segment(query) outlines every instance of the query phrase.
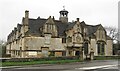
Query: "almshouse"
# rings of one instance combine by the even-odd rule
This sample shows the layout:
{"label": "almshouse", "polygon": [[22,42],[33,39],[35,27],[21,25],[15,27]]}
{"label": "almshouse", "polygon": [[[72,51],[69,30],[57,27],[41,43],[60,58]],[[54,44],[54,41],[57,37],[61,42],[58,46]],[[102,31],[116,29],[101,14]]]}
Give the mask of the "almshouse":
{"label": "almshouse", "polygon": [[104,55],[107,56],[111,56],[112,54],[112,40],[108,35],[107,37],[107,33],[103,26],[101,24],[95,25],[89,25],[84,22],[85,21],[80,21],[78,17],[77,20],[73,22],[68,22],[68,13],[70,13],[66,10],[64,9],[59,12],[60,13],[60,17],[59,20],[55,20],[55,18],[50,16],[48,19],[44,19],[39,17],[37,19],[29,18],[29,11],[25,11],[25,17],[23,17],[22,22],[21,24],[17,24],[17,25],[8,36],[7,41],[7,50],[6,48],[7,54],[11,54],[11,57],[16,58],[36,57],[40,57],[57,56],[55,57],[62,56],[79,56],[82,58],[90,57],[92,52],[94,56]]}

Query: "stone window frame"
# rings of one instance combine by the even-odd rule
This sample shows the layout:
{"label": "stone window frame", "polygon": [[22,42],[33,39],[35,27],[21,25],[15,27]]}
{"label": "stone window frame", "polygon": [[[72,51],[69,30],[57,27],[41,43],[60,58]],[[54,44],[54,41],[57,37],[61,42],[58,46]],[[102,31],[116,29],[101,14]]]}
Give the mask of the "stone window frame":
{"label": "stone window frame", "polygon": [[86,42],[84,44],[84,53],[86,56],[89,52],[89,44],[90,43]]}
{"label": "stone window frame", "polygon": [[72,42],[72,37],[70,36],[67,37],[67,41],[68,43]]}
{"label": "stone window frame", "polygon": [[57,36],[57,31],[56,33],[57,29],[57,28],[55,24],[47,23],[44,25],[44,29],[45,31],[43,32],[51,33],[53,37],[54,36]]}
{"label": "stone window frame", "polygon": [[[97,45],[97,49],[98,55],[105,55],[105,43],[103,42],[98,42]],[[99,44],[99,45],[98,46],[98,44]]]}
{"label": "stone window frame", "polygon": [[101,39],[105,38],[106,33],[105,32],[103,28],[101,26],[98,30],[98,35],[99,39]]}
{"label": "stone window frame", "polygon": [[77,34],[76,38],[76,42],[80,42],[81,40],[80,34]]}

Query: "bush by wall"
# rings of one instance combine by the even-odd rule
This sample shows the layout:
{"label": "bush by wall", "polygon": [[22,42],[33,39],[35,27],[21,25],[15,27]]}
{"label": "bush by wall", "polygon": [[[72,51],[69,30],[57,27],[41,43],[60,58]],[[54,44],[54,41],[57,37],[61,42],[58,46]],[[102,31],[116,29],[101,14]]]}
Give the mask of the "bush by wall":
{"label": "bush by wall", "polygon": [[72,60],[79,59],[79,57],[75,56],[71,56],[65,57],[67,56],[63,57],[51,57],[39,58],[16,58],[6,59],[2,59],[2,62],[23,62],[36,61],[42,61],[55,60]]}
{"label": "bush by wall", "polygon": [[94,56],[94,60],[107,60],[116,59],[120,59],[120,56]]}

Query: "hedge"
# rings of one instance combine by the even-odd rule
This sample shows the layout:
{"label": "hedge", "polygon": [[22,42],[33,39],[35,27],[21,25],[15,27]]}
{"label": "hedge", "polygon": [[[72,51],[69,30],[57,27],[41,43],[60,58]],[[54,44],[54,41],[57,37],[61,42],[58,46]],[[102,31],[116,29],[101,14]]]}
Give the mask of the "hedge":
{"label": "hedge", "polygon": [[116,59],[120,59],[120,56],[94,56],[94,60],[107,60]]}
{"label": "hedge", "polygon": [[67,56],[63,57],[50,57],[38,58],[16,58],[6,59],[2,59],[2,62],[23,62],[36,61],[42,61],[55,60],[72,60],[79,59],[79,57],[77,56],[71,56],[65,57]]}

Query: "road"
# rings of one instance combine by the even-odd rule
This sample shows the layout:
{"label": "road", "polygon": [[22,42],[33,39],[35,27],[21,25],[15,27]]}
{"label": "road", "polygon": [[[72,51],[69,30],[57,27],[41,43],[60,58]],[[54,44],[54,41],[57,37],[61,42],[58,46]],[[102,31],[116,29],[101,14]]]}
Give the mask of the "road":
{"label": "road", "polygon": [[97,61],[93,61],[79,62],[72,63],[60,64],[48,64],[34,65],[25,66],[17,67],[13,67],[3,68],[2,71],[119,71],[118,68],[119,70],[118,63],[119,65],[119,61],[115,60],[103,60],[105,61],[101,60],[103,61],[99,61],[95,60]]}

